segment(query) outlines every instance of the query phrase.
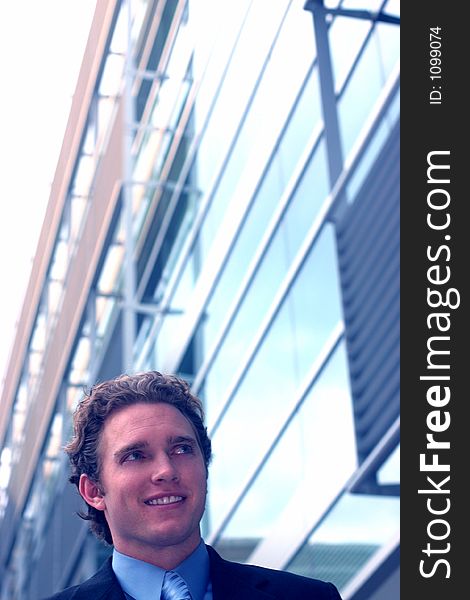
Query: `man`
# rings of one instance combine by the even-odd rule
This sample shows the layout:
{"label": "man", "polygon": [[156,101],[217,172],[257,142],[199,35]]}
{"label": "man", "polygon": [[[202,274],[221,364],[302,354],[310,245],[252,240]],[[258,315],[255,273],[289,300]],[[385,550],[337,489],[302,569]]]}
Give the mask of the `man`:
{"label": "man", "polygon": [[226,561],[201,539],[200,522],[205,508],[208,468],[211,457],[211,443],[204,425],[202,404],[191,392],[188,384],[179,378],[154,372],[129,375],[124,375],[94,386],[77,407],[74,416],[74,436],[66,448],[72,470],[70,481],[76,485],[87,506],[87,514],[81,516],[89,520],[91,529],[99,539],[113,546],[113,554],[95,575],[80,585],[71,587],[51,597],[55,600],[239,600],[299,599],[306,600],[342,600],[334,584],[269,569]]}

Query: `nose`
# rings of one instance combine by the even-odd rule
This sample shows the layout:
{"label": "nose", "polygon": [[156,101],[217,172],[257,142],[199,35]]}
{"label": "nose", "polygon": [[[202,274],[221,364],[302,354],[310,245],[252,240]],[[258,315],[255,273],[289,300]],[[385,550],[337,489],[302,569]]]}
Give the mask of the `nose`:
{"label": "nose", "polygon": [[170,481],[178,481],[179,477],[178,473],[173,462],[170,457],[166,453],[162,453],[156,457],[152,465],[152,470],[151,477],[152,483],[156,484],[161,482]]}

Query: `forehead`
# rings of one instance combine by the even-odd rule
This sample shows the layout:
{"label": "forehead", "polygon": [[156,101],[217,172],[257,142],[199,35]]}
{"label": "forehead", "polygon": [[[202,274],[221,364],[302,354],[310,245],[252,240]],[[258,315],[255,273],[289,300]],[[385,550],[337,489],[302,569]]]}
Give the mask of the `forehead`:
{"label": "forehead", "polygon": [[166,403],[138,403],[117,409],[105,421],[101,437],[101,442],[104,447],[114,447],[124,442],[142,440],[150,441],[170,438],[178,435],[196,437],[192,424],[180,411],[173,406]]}

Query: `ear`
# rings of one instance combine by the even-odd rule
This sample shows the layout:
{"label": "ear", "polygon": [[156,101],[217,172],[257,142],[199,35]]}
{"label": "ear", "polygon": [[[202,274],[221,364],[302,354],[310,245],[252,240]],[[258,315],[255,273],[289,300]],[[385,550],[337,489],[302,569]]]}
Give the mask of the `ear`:
{"label": "ear", "polygon": [[81,474],[79,482],[79,491],[81,495],[86,502],[93,507],[98,510],[105,510],[106,506],[104,495],[102,491],[98,485],[85,474]]}

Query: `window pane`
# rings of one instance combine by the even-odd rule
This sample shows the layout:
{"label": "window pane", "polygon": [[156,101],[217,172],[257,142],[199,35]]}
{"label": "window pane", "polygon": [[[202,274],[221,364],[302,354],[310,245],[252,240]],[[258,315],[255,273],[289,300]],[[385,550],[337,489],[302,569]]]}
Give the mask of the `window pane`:
{"label": "window pane", "polygon": [[[298,489],[310,490],[301,508],[308,520],[311,509],[311,499],[320,480],[322,486],[327,485],[333,470],[336,478],[339,470],[346,478],[355,466],[355,446],[346,352],[343,343],[337,350],[308,394],[303,404],[280,440],[251,488],[236,510],[217,544],[222,548],[240,539],[250,540],[253,544],[246,544],[247,549],[266,536]],[[266,411],[270,410],[267,400],[263,405]]]}
{"label": "window pane", "polygon": [[[332,230],[327,226],[312,250],[255,357],[251,361],[248,369],[223,420],[213,436],[215,456],[211,469],[212,484],[209,495],[213,522],[218,522],[227,506],[240,491],[240,484],[252,467],[260,461],[275,433],[285,420],[292,406],[292,399],[296,397],[301,382],[341,317],[341,310],[337,277],[334,239]],[[244,350],[239,348],[235,362],[220,372],[228,381]]]}

